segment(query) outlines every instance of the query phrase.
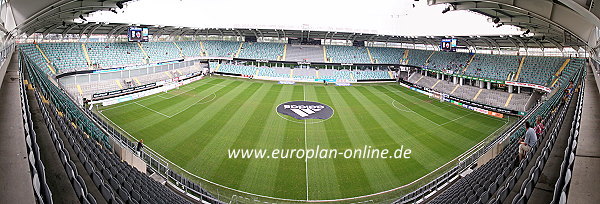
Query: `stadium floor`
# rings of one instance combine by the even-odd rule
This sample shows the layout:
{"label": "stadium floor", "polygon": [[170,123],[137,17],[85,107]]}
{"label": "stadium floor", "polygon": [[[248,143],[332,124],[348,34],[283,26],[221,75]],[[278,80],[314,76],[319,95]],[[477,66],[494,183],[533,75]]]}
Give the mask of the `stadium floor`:
{"label": "stadium floor", "polygon": [[[256,196],[295,200],[332,200],[376,194],[393,194],[396,198],[405,191],[399,190],[388,193],[381,193],[410,183],[422,177],[433,178],[456,161],[464,153],[483,140],[509,126],[514,118],[501,119],[467,110],[448,103],[443,103],[393,83],[356,85],[345,87],[317,84],[280,85],[275,82],[221,77],[209,77],[174,90],[119,104],[96,108],[102,115],[131,137],[144,140],[146,146],[191,173],[221,186],[212,185],[199,178],[204,188],[224,196],[245,195],[236,191],[248,192]],[[279,159],[267,158],[256,159],[229,158],[229,150],[248,149],[264,149],[268,151],[300,149],[334,149],[339,151],[364,149],[366,145],[368,149],[411,150],[410,158],[346,158],[342,157],[302,159],[294,158]],[[334,108],[334,115],[328,120],[299,121],[276,113],[276,107],[282,103],[301,100],[321,102]],[[376,195],[360,199],[381,199]],[[406,190],[414,188],[416,184],[407,186]]]}

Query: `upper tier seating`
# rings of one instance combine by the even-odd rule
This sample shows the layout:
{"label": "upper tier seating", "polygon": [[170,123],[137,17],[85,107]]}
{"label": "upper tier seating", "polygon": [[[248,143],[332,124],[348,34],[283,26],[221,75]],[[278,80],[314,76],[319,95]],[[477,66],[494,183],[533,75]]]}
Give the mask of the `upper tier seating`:
{"label": "upper tier seating", "polygon": [[139,47],[136,43],[86,43],[86,45],[92,64],[98,64],[102,68],[108,68],[121,66],[128,65],[136,65],[145,63],[145,59],[144,55]]}
{"label": "upper tier seating", "polygon": [[375,63],[382,64],[399,64],[401,59],[403,58],[404,53],[404,49],[397,48],[377,47],[370,47],[367,49],[369,49]]}
{"label": "upper tier seating", "polygon": [[407,63],[408,65],[417,66],[421,67],[425,65],[426,62],[428,57],[432,54],[433,51],[425,50],[419,50],[413,49],[408,51],[408,61]]}
{"label": "upper tier seating", "polygon": [[169,61],[182,58],[180,54],[180,50],[177,48],[173,42],[143,42],[142,45],[145,51],[149,57],[150,62],[162,62]]}
{"label": "upper tier seating", "polygon": [[201,56],[201,52],[202,54],[200,43],[197,41],[181,41],[175,43],[181,48],[182,54],[186,57],[196,57]]}
{"label": "upper tier seating", "polygon": [[69,72],[80,70],[87,70],[89,66],[87,64],[81,43],[41,43],[43,44],[38,44],[43,51],[46,55],[52,64],[56,71],[60,73]]}
{"label": "upper tier seating", "polygon": [[49,75],[52,75],[52,71],[48,68],[46,60],[44,58],[34,44],[20,44],[19,47],[23,53],[29,57],[32,61],[34,63],[45,73]]}
{"label": "upper tier seating", "polygon": [[289,45],[287,46],[286,57],[285,61],[298,61],[300,62],[304,61],[311,62],[324,62],[323,49],[321,46],[309,45]]}
{"label": "upper tier seating", "polygon": [[330,60],[330,62],[339,63],[371,63],[370,59],[368,55],[366,47],[344,46],[331,45],[333,46],[326,46],[327,52],[327,56]]}
{"label": "upper tier seating", "polygon": [[565,62],[566,58],[558,57],[551,57],[531,56],[526,57],[520,75],[518,81],[521,82],[536,84],[546,86],[550,81],[551,75],[555,73],[562,65]]}
{"label": "upper tier seating", "polygon": [[245,42],[240,53],[239,58],[254,59],[277,60],[278,60],[278,57],[282,57],[283,55],[284,44],[280,43],[271,43],[251,42]]}
{"label": "upper tier seating", "polygon": [[206,50],[206,56],[215,57],[224,57],[233,58],[237,52],[240,44],[242,42],[226,41],[203,41],[204,47]]}
{"label": "upper tier seating", "polygon": [[448,71],[452,73],[457,73],[463,69],[467,64],[471,57],[471,55],[467,53],[455,52],[435,52],[431,58],[429,59],[429,63],[427,63],[427,68],[431,69],[436,70]]}
{"label": "upper tier seating", "polygon": [[485,78],[491,79],[502,80],[510,80],[508,77],[515,74],[517,71],[520,63],[521,57],[517,56],[507,55],[498,55],[480,54],[476,54],[473,60],[466,70],[463,74],[466,75]]}

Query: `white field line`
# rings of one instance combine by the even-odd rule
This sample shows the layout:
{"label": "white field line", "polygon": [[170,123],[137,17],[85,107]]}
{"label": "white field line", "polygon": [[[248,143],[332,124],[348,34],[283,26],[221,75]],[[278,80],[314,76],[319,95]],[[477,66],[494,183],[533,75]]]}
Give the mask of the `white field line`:
{"label": "white field line", "polygon": [[[305,165],[306,191],[306,201],[309,201],[309,188],[308,163],[308,159],[309,158],[305,157]],[[304,122],[304,137],[305,147],[305,151],[307,151],[307,123],[305,119]],[[306,101],[306,86],[303,86],[303,91],[304,99],[302,100]]]}
{"label": "white field line", "polygon": [[147,109],[163,116],[169,118],[171,118],[171,116],[169,116],[160,112],[157,111],[153,109],[141,104],[137,102],[134,102],[134,104],[136,104]]}
{"label": "white field line", "polygon": [[472,113],[468,113],[468,114],[462,116],[449,121],[441,124],[439,125],[442,126],[449,123],[465,117],[471,115],[472,115]]}

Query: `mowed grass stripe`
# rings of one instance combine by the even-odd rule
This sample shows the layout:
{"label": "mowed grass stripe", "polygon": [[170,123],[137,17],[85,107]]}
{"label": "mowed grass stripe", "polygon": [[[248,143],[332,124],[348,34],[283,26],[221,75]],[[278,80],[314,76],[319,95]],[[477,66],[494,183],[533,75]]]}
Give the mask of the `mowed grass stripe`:
{"label": "mowed grass stripe", "polygon": [[[219,110],[220,105],[224,102],[232,100],[227,97],[221,97],[216,100],[206,104],[195,106],[182,113],[179,117],[172,118],[165,123],[156,124],[140,131],[139,135],[157,135],[162,136],[151,141],[150,145],[154,145],[161,148],[165,152],[177,160],[183,164],[198,153],[190,150],[197,150],[211,134],[201,135],[196,133],[200,132],[204,132],[206,127],[201,125],[209,123],[212,119],[209,113],[215,110]],[[242,89],[242,83],[232,81],[225,87],[212,86],[220,91],[217,92],[218,95],[227,95],[239,93],[237,88]],[[161,117],[157,115],[156,117]]]}
{"label": "mowed grass stripe", "polygon": [[[379,115],[378,119],[381,120],[380,124],[389,126],[384,129],[395,140],[396,144],[403,145],[413,151],[412,155],[415,159],[414,161],[408,160],[406,161],[402,160],[398,162],[410,163],[409,169],[418,168],[431,170],[436,168],[449,158],[445,153],[459,148],[463,146],[443,140],[439,140],[439,138],[430,136],[439,132],[426,123],[417,123],[412,121],[409,117],[412,113],[398,111],[394,111],[394,107],[378,98],[377,94],[371,92],[363,87],[356,87],[355,90],[350,91],[364,106],[373,107],[370,111]],[[408,173],[409,176],[412,172],[403,172],[399,168],[397,174]],[[424,154],[424,152],[430,152],[436,154]],[[392,148],[400,148],[398,145]],[[413,137],[413,135],[418,135],[418,137]]]}
{"label": "mowed grass stripe", "polygon": [[[360,104],[349,94],[345,88],[329,87],[325,89],[330,93],[333,93],[332,98],[336,112],[342,119],[343,128],[350,131],[348,132],[353,146],[347,148],[358,149],[363,149],[366,144],[375,148],[379,148],[388,146],[388,144],[382,144],[380,140],[374,137],[389,137],[384,133],[380,133],[376,136],[373,130],[379,129],[370,116]],[[391,168],[387,162],[381,159],[360,159],[361,166],[366,174],[370,185],[374,191],[388,190],[384,186],[392,186],[397,185],[400,181],[390,168]],[[335,93],[344,93],[340,95],[335,95]],[[373,141],[374,138],[379,141]]]}
{"label": "mowed grass stripe", "polygon": [[[184,113],[181,117],[176,120],[172,120],[175,124],[169,128],[165,128],[167,132],[161,137],[153,142],[156,146],[162,148],[164,152],[168,153],[169,158],[180,166],[190,171],[197,172],[203,165],[199,163],[191,164],[189,162],[198,155],[201,150],[207,145],[206,142],[210,140],[214,135],[211,128],[221,124],[212,122],[217,118],[217,112],[225,108],[226,104],[230,103],[234,97],[241,93],[245,89],[249,87],[249,84],[232,81],[230,85],[224,88],[219,90],[217,100],[201,106],[195,106]],[[203,174],[197,174],[203,176]]]}
{"label": "mowed grass stripe", "polygon": [[[244,124],[247,120],[247,115],[249,111],[254,110],[249,107],[243,106],[250,106],[252,96],[256,94],[265,94],[257,91],[265,84],[259,83],[252,83],[241,91],[232,96],[234,98],[229,103],[221,108],[214,116],[210,122],[206,123],[207,127],[203,130],[211,135],[203,139],[195,156],[188,161],[186,166],[192,165],[196,166],[202,164],[201,172],[208,177],[213,178],[217,181],[224,182],[226,175],[232,172],[217,172],[217,170],[227,155],[227,149],[235,140],[241,128],[238,124]],[[193,135],[187,139],[192,140],[195,136]],[[229,171],[235,171],[234,168]]]}
{"label": "mowed grass stripe", "polygon": [[[334,165],[334,169],[323,169],[322,171],[334,172],[335,176],[341,196],[346,197],[360,195],[364,195],[374,192],[367,178],[364,168],[358,168],[362,165],[359,159],[347,159],[339,158],[337,159],[331,159]],[[321,124],[325,130],[324,134],[319,137],[326,137],[329,148],[341,150],[354,146],[347,131],[344,127],[340,114],[336,113],[328,120],[322,123]],[[334,107],[336,112],[343,111],[334,106],[335,104],[324,87],[315,87],[317,101]],[[315,198],[330,199],[341,198],[334,195],[329,195],[325,192],[320,192],[322,193],[313,194]],[[311,135],[311,139],[315,136]]]}
{"label": "mowed grass stripe", "polygon": [[[246,114],[247,111],[251,111],[247,118],[243,118],[231,117],[236,123],[240,123],[241,129],[239,129],[235,140],[227,149],[256,149],[264,127],[263,123],[270,113],[272,115],[272,107],[277,98],[278,92],[274,92],[282,89],[282,86],[278,85],[266,84],[255,92],[257,93],[247,101],[241,110],[237,114]],[[231,182],[222,184],[235,188],[240,188],[242,180],[238,178],[243,178],[246,172],[251,159],[231,158],[225,158],[217,170],[217,172],[229,172],[224,179]],[[235,134],[237,127],[227,127],[227,133],[231,135]],[[251,192],[257,192],[258,187],[254,188],[251,188]],[[255,186],[262,186],[262,183],[256,183]],[[273,91],[266,91],[268,90],[275,90]]]}
{"label": "mowed grass stripe", "polygon": [[[155,103],[165,100],[157,95],[153,95],[132,101],[126,102],[123,104],[117,104],[100,109],[104,115],[110,118],[117,124],[121,124],[120,127],[126,130],[130,133],[133,134],[140,130],[153,125],[158,124],[165,121],[166,117],[159,115],[154,112],[136,104],[142,102],[155,102]],[[212,88],[211,87],[204,84],[198,83],[200,84],[191,84],[193,88],[202,91]],[[225,82],[229,83],[228,81],[220,80],[220,82]]]}
{"label": "mowed grass stripe", "polygon": [[[338,174],[345,176],[351,176],[343,174],[350,171],[336,172],[334,159],[323,158],[325,159],[308,159],[308,173],[309,199],[329,199],[342,198],[341,187],[337,180]],[[334,137],[336,136],[327,134],[326,124],[330,119],[323,122],[311,124],[307,124],[307,130],[306,134],[307,140],[307,149],[316,150],[317,146],[321,149],[329,149],[333,147],[329,143],[329,137]],[[317,92],[320,87],[312,86],[305,86],[306,94],[306,101],[315,101],[324,103],[326,102],[318,100],[319,93]],[[337,127],[338,130],[341,127]]]}
{"label": "mowed grass stripe", "polygon": [[[438,121],[442,118],[441,114],[450,112],[440,108],[437,113],[427,110],[428,108],[423,105],[417,105],[418,103],[410,100],[409,101],[410,97],[404,97],[399,94],[405,92],[394,92],[384,91],[388,88],[380,87],[375,88],[383,92],[395,100],[401,102],[406,106],[411,108],[415,113],[419,115],[435,122],[433,118],[437,118]],[[449,123],[453,120],[461,117],[469,113],[462,113],[462,115],[456,117],[451,119],[445,119],[445,122],[440,123],[440,121],[436,122],[434,126],[443,128],[449,131],[463,136],[475,142],[480,140],[481,136],[486,134],[478,129],[472,128],[473,127],[480,127],[476,124],[471,124],[453,123],[453,125],[462,128],[458,130],[456,129],[449,129],[445,123]],[[430,110],[442,103],[436,102],[432,102],[432,104],[429,104]],[[407,93],[402,95],[407,96]],[[443,124],[443,126],[439,126]]]}
{"label": "mowed grass stripe", "polygon": [[[303,200],[307,199],[306,192],[306,178],[305,161],[302,159],[291,159],[279,159],[279,167],[273,171],[277,171],[277,175],[274,196],[283,198]],[[288,122],[285,128],[282,149],[286,150],[295,149],[305,149],[304,136],[304,124],[298,123]],[[302,86],[294,86],[290,98],[282,102],[303,100],[304,96],[304,90]]]}
{"label": "mowed grass stripe", "polygon": [[[448,151],[457,153],[464,151],[465,147],[474,142],[478,142],[480,140],[474,140],[464,136],[464,134],[475,134],[471,132],[457,133],[453,131],[448,131],[447,126],[451,125],[450,122],[441,126],[429,123],[417,122],[408,118],[417,113],[409,113],[396,109],[391,103],[393,93],[389,92],[381,92],[380,90],[370,87],[358,87],[364,94],[373,93],[377,94],[367,95],[368,100],[374,101],[376,107],[390,111],[383,111],[398,125],[402,127],[409,133],[405,134],[411,138],[415,138],[419,140],[426,139],[423,144],[429,147],[434,152],[438,153],[440,157],[447,159],[448,155],[443,153]],[[463,116],[468,116],[474,112],[466,113],[458,119],[455,123],[459,123]],[[434,106],[434,104],[425,104],[430,106]],[[413,116],[416,117],[428,117],[427,116]],[[419,127],[420,129],[414,130],[415,127]],[[465,130],[470,132],[470,128]]]}
{"label": "mowed grass stripe", "polygon": [[[277,176],[280,159],[250,159],[243,176],[240,178],[241,182],[239,186],[239,190],[246,190],[255,192],[256,194],[267,195],[273,195],[275,190]],[[256,148],[272,150],[283,147],[285,129],[289,122],[279,117],[275,111],[275,106],[288,100],[292,95],[293,86],[274,85],[274,86],[281,87],[276,98],[271,107],[263,110],[267,115],[262,126],[262,132],[259,133],[259,137],[257,140]]]}
{"label": "mowed grass stripe", "polygon": [[[355,99],[355,103],[360,104],[358,107],[371,107],[357,113],[366,116],[365,120],[371,121],[375,124],[373,128],[380,129],[379,134],[369,134],[375,142],[382,144],[377,148],[385,148],[391,151],[402,148],[404,146],[403,150],[411,149],[411,158],[407,159],[389,159],[385,160],[391,168],[393,172],[400,180],[400,182],[389,186],[382,186],[382,189],[388,190],[410,182],[426,174],[428,170],[432,170],[438,167],[445,162],[448,158],[442,151],[442,149],[448,150],[457,148],[450,144],[445,144],[435,140],[424,143],[406,136],[408,135],[404,129],[410,128],[418,132],[428,132],[428,127],[413,126],[403,127],[397,123],[385,113],[390,111],[383,110],[386,104],[381,104],[383,101],[372,101],[378,97],[363,87],[355,87],[351,89],[344,89]],[[398,114],[400,115],[407,114],[406,111]],[[370,128],[366,126],[362,128]]]}

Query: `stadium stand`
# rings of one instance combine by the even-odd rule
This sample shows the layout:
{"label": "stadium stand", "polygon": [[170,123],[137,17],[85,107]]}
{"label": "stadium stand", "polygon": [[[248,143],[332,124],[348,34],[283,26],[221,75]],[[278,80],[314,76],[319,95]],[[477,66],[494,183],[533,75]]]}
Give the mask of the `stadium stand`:
{"label": "stadium stand", "polygon": [[39,67],[40,67],[43,72],[49,75],[57,74],[51,70],[50,65],[46,61],[39,50],[37,48],[35,44],[21,44],[18,46],[20,50],[28,56],[29,56],[32,61]]}
{"label": "stadium stand", "polygon": [[[89,119],[91,112],[87,112],[74,105],[68,96],[51,82],[27,56],[23,55],[23,63],[27,70],[28,76],[36,91],[39,101],[49,101],[49,103],[39,103],[49,129],[53,136],[53,140],[62,162],[78,197],[82,203],[96,203],[99,198],[95,198],[89,194],[81,178],[83,171],[79,173],[65,148],[66,144],[56,135],[59,131],[65,134],[70,145],[74,152],[85,167],[85,173],[89,175],[107,203],[147,203],[151,202],[166,203],[191,203],[188,201],[119,159],[117,155],[110,151],[111,147],[107,135],[96,126],[97,118]],[[219,203],[210,196],[204,196],[203,199],[208,199],[212,203]],[[207,195],[208,193],[196,185],[196,190]],[[58,128],[48,121],[52,120],[58,122]]]}
{"label": "stadium stand", "polygon": [[426,67],[430,69],[444,71],[450,73],[458,73],[463,70],[466,66],[471,57],[471,55],[467,53],[455,52],[434,52],[434,53],[426,64]]}
{"label": "stadium stand", "polygon": [[241,42],[231,41],[203,41],[204,47],[206,52],[205,56],[216,57],[224,57],[233,58],[237,52],[238,49]]}
{"label": "stadium stand", "polygon": [[368,47],[373,58],[375,63],[382,64],[400,64],[400,61],[403,57],[405,49],[396,48],[378,47]]}
{"label": "stadium stand", "polygon": [[[496,107],[519,111],[526,111],[526,105],[530,99],[531,94],[520,93],[522,94],[513,94],[508,104],[505,104],[511,94],[504,91],[483,89],[468,85],[460,85],[444,80],[439,80],[435,78],[422,75],[416,72],[409,80],[409,82],[444,93],[463,99],[480,103]],[[478,91],[480,95],[477,95]]]}
{"label": "stadium stand", "polygon": [[308,68],[295,68],[293,73],[293,77],[295,78],[306,79],[315,79],[317,78],[316,71],[317,73],[316,69]]}
{"label": "stadium stand", "polygon": [[222,64],[219,70],[219,72],[230,73],[234,74],[251,75],[255,75],[256,73],[257,67],[251,66],[240,65],[226,64]]}
{"label": "stadium stand", "polygon": [[181,59],[180,51],[173,42],[144,42],[140,44],[142,45],[144,50],[147,54],[149,58],[149,61],[154,63],[158,62],[162,62],[169,61],[177,59]]}
{"label": "stadium stand", "polygon": [[561,66],[565,62],[566,58],[558,57],[549,57],[531,56],[526,57],[520,74],[519,75],[518,81],[521,82],[536,84],[545,86],[549,83],[552,74],[556,72]]}
{"label": "stadium stand", "polygon": [[242,51],[240,53],[239,58],[254,59],[275,60],[279,60],[283,55],[284,44],[278,43],[273,43],[251,42],[245,42],[242,47]]}
{"label": "stadium stand", "polygon": [[138,65],[146,63],[146,58],[136,43],[86,43],[87,51],[90,57],[92,65],[97,64],[101,68],[109,68],[123,66]]}
{"label": "stadium stand", "polygon": [[520,63],[521,57],[517,56],[505,55],[476,54],[466,70],[463,74],[465,75],[484,78],[490,79],[501,80],[510,80],[512,75],[516,74]]}
{"label": "stadium stand", "polygon": [[46,55],[57,72],[62,73],[88,69],[88,66],[83,52],[82,43],[40,43],[42,44],[37,44]]}
{"label": "stadium stand", "polygon": [[287,61],[308,62],[324,62],[323,49],[321,46],[309,45],[296,45],[290,44],[292,45],[288,45],[287,50],[286,59]]}
{"label": "stadium stand", "polygon": [[[502,203],[508,197],[511,190],[517,186],[517,182],[525,171],[527,166],[534,158],[539,147],[543,145],[543,150],[546,151],[551,148],[556,138],[557,131],[565,115],[568,105],[561,103],[564,93],[563,91],[567,85],[563,84],[558,91],[544,102],[540,104],[523,119],[517,124],[522,126],[525,120],[533,124],[534,120],[538,115],[545,119],[545,127],[544,134],[539,136],[538,144],[530,151],[523,160],[517,162],[518,139],[523,136],[525,132],[525,128],[520,128],[508,136],[510,143],[504,147],[501,153],[483,165],[464,177],[460,179],[430,201],[433,203],[498,203]],[[531,186],[538,180],[526,178],[520,188],[519,195],[514,196],[513,203],[526,203],[526,198],[531,195],[532,190]],[[574,80],[577,85],[581,72],[573,72],[562,75],[561,80],[565,81]],[[539,178],[539,169],[533,168],[528,175]],[[538,157],[534,164],[542,165],[544,156],[540,157],[537,153]]]}
{"label": "stadium stand", "polygon": [[424,50],[411,49],[408,53],[407,64],[410,65],[414,66],[423,67],[429,57],[433,52],[434,51]]}
{"label": "stadium stand", "polygon": [[363,47],[347,46],[329,45],[331,46],[326,46],[327,53],[327,57],[330,62],[341,63],[371,63],[370,59],[367,52],[367,48]]}
{"label": "stadium stand", "polygon": [[175,43],[179,46],[180,50],[181,48],[181,53],[186,57],[197,57],[202,56],[202,50],[199,41],[179,41]]}

